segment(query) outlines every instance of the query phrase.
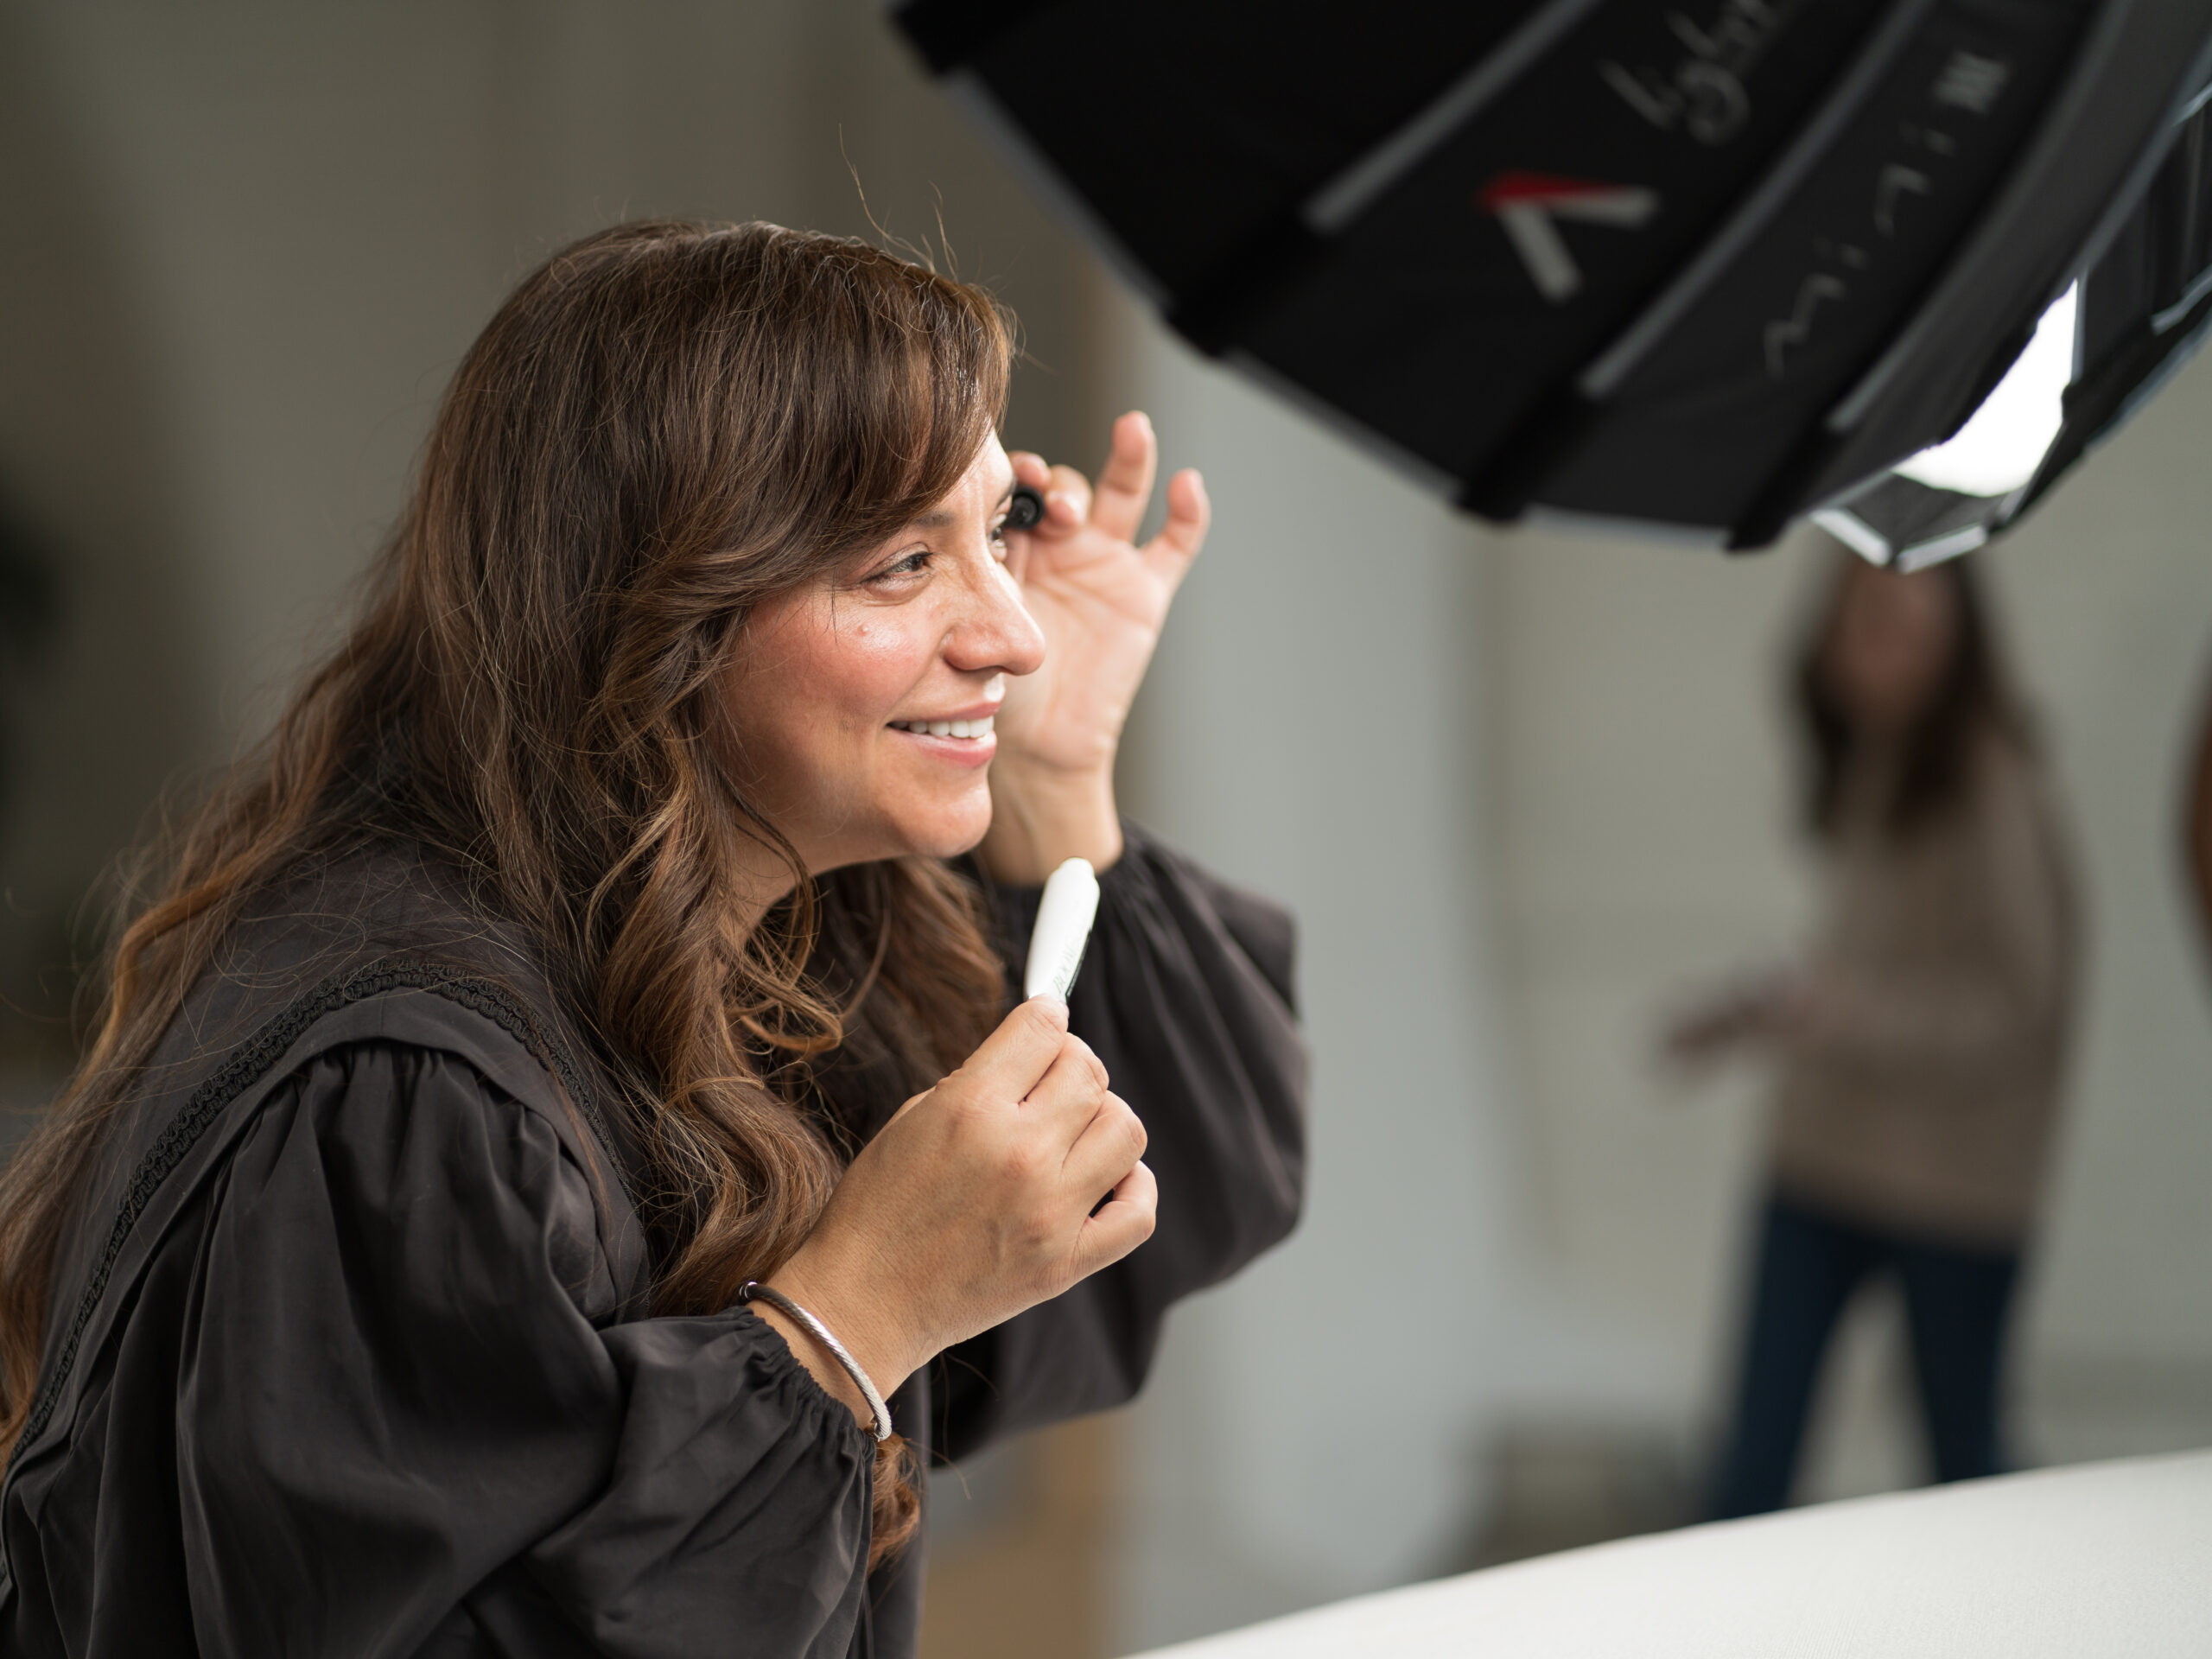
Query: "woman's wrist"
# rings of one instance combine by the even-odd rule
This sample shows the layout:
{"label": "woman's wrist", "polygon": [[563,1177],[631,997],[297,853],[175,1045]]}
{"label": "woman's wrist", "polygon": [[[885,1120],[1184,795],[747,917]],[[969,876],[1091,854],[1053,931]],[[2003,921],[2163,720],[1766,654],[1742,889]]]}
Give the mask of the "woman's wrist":
{"label": "woman's wrist", "polygon": [[1039,886],[1068,858],[1084,858],[1102,872],[1119,860],[1124,846],[1109,766],[1090,772],[1069,772],[1042,766],[1026,766],[1002,757],[992,763],[993,821],[976,855],[993,879],[1013,885]]}
{"label": "woman's wrist", "polygon": [[[887,1320],[871,1311],[868,1297],[836,1282],[836,1276],[805,1257],[804,1250],[762,1282],[811,1314],[832,1332],[881,1395],[888,1398],[928,1357],[914,1357]],[[874,1431],[873,1405],[844,1368],[800,1322],[764,1299],[754,1299],[747,1304],[782,1336],[790,1350],[827,1392],[849,1408],[862,1427]]]}
{"label": "woman's wrist", "polygon": [[852,1379],[827,1356],[818,1354],[810,1333],[780,1309],[761,1300],[747,1303],[752,1313],[777,1332],[798,1363],[811,1375],[823,1391],[849,1408],[863,1428],[872,1425],[872,1408]]}

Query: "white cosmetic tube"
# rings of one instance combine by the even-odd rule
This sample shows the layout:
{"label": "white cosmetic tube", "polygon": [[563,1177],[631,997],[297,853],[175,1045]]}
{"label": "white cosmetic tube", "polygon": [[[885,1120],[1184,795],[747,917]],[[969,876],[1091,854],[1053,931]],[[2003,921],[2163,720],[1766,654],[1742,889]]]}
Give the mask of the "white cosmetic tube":
{"label": "white cosmetic tube", "polygon": [[1085,859],[1072,858],[1058,867],[1045,885],[1027,957],[1024,984],[1025,999],[1050,993],[1065,1002],[1078,973],[1096,916],[1100,888],[1092,866]]}

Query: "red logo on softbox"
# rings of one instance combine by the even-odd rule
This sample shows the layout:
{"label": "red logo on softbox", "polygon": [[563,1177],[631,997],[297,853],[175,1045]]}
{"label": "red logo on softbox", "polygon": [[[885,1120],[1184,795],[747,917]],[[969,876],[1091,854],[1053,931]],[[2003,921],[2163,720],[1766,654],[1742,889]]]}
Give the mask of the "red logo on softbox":
{"label": "red logo on softbox", "polygon": [[1562,219],[1631,229],[1643,225],[1659,210],[1660,198],[1652,189],[1521,171],[1506,171],[1495,177],[1476,197],[1481,209],[1497,218],[1541,295],[1554,303],[1564,303],[1580,289],[1584,277],[1554,221]]}

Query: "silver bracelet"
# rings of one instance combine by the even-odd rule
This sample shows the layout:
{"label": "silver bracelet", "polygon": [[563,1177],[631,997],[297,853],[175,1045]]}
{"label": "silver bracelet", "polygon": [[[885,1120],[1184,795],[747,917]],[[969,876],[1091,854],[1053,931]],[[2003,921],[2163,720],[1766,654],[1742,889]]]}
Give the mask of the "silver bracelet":
{"label": "silver bracelet", "polygon": [[759,1281],[747,1281],[737,1295],[741,1304],[757,1299],[767,1301],[801,1325],[836,1360],[863,1395],[873,1414],[874,1439],[880,1443],[894,1433],[889,1409],[877,1388],[852,1355],[820,1319],[779,1292]]}

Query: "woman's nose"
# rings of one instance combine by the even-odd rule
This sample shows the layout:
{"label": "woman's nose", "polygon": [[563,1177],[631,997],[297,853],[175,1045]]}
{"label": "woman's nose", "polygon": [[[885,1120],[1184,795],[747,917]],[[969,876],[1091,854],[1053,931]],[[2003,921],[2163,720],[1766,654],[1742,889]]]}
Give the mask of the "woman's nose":
{"label": "woman's nose", "polygon": [[1001,670],[1020,677],[1034,671],[1045,661],[1046,638],[1021,600],[1018,584],[1003,565],[993,562],[963,597],[963,613],[956,622],[947,639],[946,660],[955,668],[965,672]]}

